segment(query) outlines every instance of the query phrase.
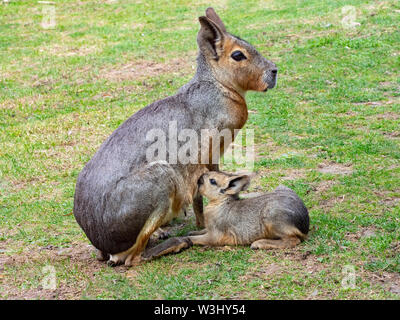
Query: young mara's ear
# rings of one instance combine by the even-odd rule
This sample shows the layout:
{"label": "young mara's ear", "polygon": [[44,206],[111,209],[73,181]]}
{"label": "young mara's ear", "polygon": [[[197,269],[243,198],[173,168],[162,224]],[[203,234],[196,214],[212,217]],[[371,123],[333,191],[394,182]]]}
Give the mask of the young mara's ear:
{"label": "young mara's ear", "polygon": [[211,7],[210,7],[206,9],[206,16],[216,24],[217,24],[221,31],[225,33],[227,31],[224,24],[221,19],[216,13],[214,9]]}
{"label": "young mara's ear", "polygon": [[224,193],[233,195],[238,193],[247,189],[250,183],[250,177],[247,175],[244,175],[240,176],[232,177],[232,178],[229,182],[229,184]]}
{"label": "young mara's ear", "polygon": [[202,53],[216,60],[218,60],[220,54],[222,49],[222,44],[224,39],[224,35],[222,31],[213,21],[206,17],[202,16],[198,18],[201,26],[201,28],[197,37],[198,46]]}

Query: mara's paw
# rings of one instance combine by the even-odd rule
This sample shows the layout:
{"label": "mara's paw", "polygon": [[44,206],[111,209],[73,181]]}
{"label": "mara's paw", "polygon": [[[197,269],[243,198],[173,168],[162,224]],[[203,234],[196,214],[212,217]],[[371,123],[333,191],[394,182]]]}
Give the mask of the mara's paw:
{"label": "mara's paw", "polygon": [[126,262],[127,254],[124,252],[116,254],[110,254],[107,263],[108,266],[113,267],[123,264],[124,264],[125,260]]}
{"label": "mara's paw", "polygon": [[107,262],[107,266],[111,267],[115,267],[123,264],[124,263],[123,261],[113,260],[109,259]]}
{"label": "mara's paw", "polygon": [[95,249],[96,259],[99,261],[107,261],[110,257],[110,255],[109,254],[97,249]]}
{"label": "mara's paw", "polygon": [[258,240],[253,242],[250,247],[250,248],[254,250],[263,249],[265,248],[265,241],[263,238],[262,240]]}
{"label": "mara's paw", "polygon": [[143,260],[140,254],[138,255],[130,255],[126,258],[125,263],[124,263],[126,267],[130,267],[134,266],[139,265],[142,261]]}

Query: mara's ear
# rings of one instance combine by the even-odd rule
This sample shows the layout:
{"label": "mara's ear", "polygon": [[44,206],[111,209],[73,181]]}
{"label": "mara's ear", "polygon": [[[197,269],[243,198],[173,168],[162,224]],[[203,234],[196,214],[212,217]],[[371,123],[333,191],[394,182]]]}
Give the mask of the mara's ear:
{"label": "mara's ear", "polygon": [[247,189],[250,183],[250,177],[247,175],[243,175],[241,176],[236,176],[231,178],[229,182],[228,187],[225,188],[224,193],[233,195],[238,193]]}
{"label": "mara's ear", "polygon": [[211,7],[210,7],[206,9],[206,17],[213,21],[221,30],[223,33],[227,32],[226,28],[220,17],[216,14],[215,10]]}
{"label": "mara's ear", "polygon": [[224,35],[221,29],[211,20],[204,16],[199,17],[199,21],[201,25],[201,28],[198,34],[197,39],[198,45],[201,52],[206,55],[218,61],[220,55],[222,51],[222,47],[224,38]]}

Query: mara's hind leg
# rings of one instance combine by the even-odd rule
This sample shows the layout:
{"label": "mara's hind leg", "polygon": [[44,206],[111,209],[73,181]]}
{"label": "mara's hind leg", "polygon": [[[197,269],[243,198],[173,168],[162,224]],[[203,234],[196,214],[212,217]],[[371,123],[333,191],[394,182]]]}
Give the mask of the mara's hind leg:
{"label": "mara's hind leg", "polygon": [[294,236],[295,237],[291,237],[283,238],[278,240],[266,239],[262,239],[255,241],[251,244],[251,249],[279,249],[292,248],[294,247],[302,241],[299,238]]}
{"label": "mara's hind leg", "polygon": [[114,188],[108,201],[109,206],[105,220],[105,225],[112,225],[115,234],[114,240],[118,249],[118,243],[127,243],[131,247],[123,246],[124,251],[112,255],[110,259],[110,263],[125,263],[126,267],[132,265],[134,261],[140,261],[140,255],[145,249],[151,235],[160,227],[168,222],[175,217],[185,203],[189,202],[182,190],[184,183],[181,176],[165,161],[151,162],[143,168],[131,172],[126,178],[121,180]]}
{"label": "mara's hind leg", "polygon": [[126,255],[125,262],[125,266],[130,266],[134,264],[134,262],[140,262],[140,255],[144,250],[146,246],[151,235],[162,225],[164,221],[164,217],[166,216],[167,212],[162,213],[156,210],[151,215],[148,219],[138,235],[135,244],[131,248],[127,250]]}
{"label": "mara's hind leg", "polygon": [[117,265],[123,263],[127,266],[131,266],[134,261],[139,262],[140,260],[140,254],[145,248],[149,240],[151,235],[163,224],[165,217],[170,209],[168,208],[161,210],[159,209],[154,211],[146,221],[140,232],[137,237],[134,245],[126,251],[111,255],[108,264],[112,266]]}

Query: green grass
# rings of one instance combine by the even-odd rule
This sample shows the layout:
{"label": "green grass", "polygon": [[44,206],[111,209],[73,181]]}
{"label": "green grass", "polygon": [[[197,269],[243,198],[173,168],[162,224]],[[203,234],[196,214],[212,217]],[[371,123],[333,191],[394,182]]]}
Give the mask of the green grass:
{"label": "green grass", "polygon": [[[178,255],[168,256],[135,268],[110,268],[94,259],[87,249],[89,242],[71,215],[76,177],[105,138],[133,113],[155,100],[171,95],[192,77],[196,51],[197,19],[211,3],[194,1],[57,1],[55,29],[42,29],[42,5],[34,1],[14,1],[0,6],[0,298],[156,299],[237,298],[274,299],[400,299],[400,60],[400,4],[396,1],[277,1],[221,1],[213,5],[231,32],[247,40],[279,66],[278,86],[266,94],[249,93],[246,98],[251,117],[245,127],[255,129],[257,160],[255,166],[259,173],[251,188],[258,191],[269,191],[282,182],[294,189],[305,201],[311,215],[311,231],[308,240],[293,250],[256,252],[248,248],[192,248]],[[51,291],[42,288],[43,275],[42,268],[47,265],[55,266],[58,289]],[[342,26],[342,8],[347,5],[354,6],[358,25],[348,30]],[[355,267],[355,288],[346,289],[342,284],[344,265]],[[174,222],[188,224],[177,233],[182,234],[194,228],[193,217]]]}

